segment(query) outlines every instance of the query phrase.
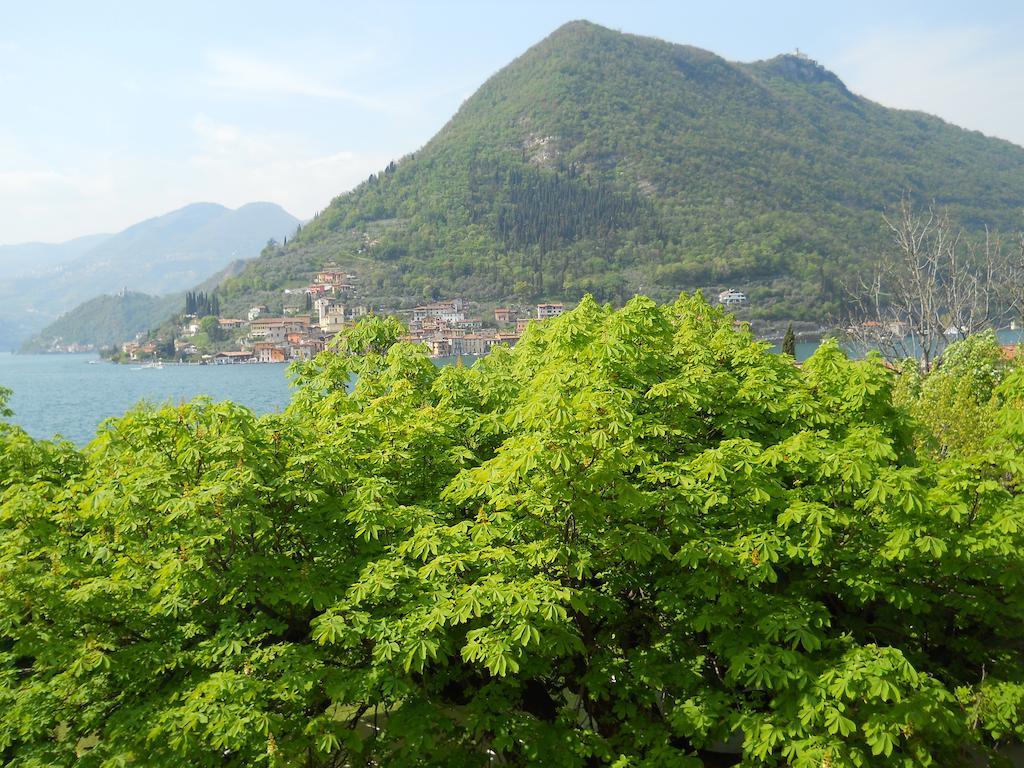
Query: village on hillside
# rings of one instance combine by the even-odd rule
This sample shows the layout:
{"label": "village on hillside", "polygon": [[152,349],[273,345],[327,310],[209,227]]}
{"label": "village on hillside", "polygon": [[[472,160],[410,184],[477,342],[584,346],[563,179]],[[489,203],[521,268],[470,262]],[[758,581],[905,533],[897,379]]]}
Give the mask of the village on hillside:
{"label": "village on hillside", "polygon": [[496,346],[514,346],[530,321],[542,321],[559,316],[566,310],[563,303],[552,303],[494,308],[486,320],[471,313],[472,304],[461,298],[432,302],[404,310],[370,306],[358,301],[357,276],[331,264],[316,273],[311,283],[303,288],[284,290],[286,295],[301,298],[302,306],[285,307],[283,315],[272,315],[264,304],[251,307],[245,318],[215,317],[216,302],[207,302],[198,307],[187,304],[182,324],[177,328],[173,339],[138,338],[124,343],[110,357],[122,361],[171,360],[204,364],[277,363],[311,359],[324,350],[336,334],[371,313],[394,315],[403,320],[410,330],[403,340],[424,344],[432,357],[483,356]]}

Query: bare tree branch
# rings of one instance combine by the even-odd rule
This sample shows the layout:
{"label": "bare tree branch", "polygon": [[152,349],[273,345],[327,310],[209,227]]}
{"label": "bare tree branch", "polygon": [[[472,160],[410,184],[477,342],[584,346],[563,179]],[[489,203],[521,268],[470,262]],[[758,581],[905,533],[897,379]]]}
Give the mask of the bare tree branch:
{"label": "bare tree branch", "polygon": [[[938,212],[933,204],[924,212],[916,212],[908,196],[904,196],[895,212],[884,219],[892,238],[893,247],[880,258],[871,276],[860,284],[851,297],[852,321],[848,330],[855,341],[867,348],[877,348],[890,362],[915,357],[924,370],[929,370],[949,343],[996,325],[1009,306],[1024,307],[1024,237],[1019,238],[1018,276],[1008,276],[1000,238],[986,229],[983,244],[967,241],[961,228],[955,227],[946,211]],[[1008,285],[1017,286],[1013,300],[1005,295]]]}

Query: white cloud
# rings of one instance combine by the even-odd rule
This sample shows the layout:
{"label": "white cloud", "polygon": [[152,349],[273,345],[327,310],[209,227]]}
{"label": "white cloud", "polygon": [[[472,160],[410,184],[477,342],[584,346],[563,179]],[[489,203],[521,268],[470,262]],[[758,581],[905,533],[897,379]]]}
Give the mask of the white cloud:
{"label": "white cloud", "polygon": [[31,192],[43,187],[51,187],[56,186],[71,187],[75,186],[71,177],[51,170],[14,169],[9,171],[0,172],[0,193],[6,194]]}
{"label": "white cloud", "polygon": [[218,121],[200,113],[193,119],[193,129],[202,153],[199,157],[203,158],[243,153],[255,157],[269,153],[273,148],[269,142],[250,135],[244,135],[238,127],[224,122]]}
{"label": "white cloud", "polygon": [[323,154],[311,151],[303,136],[248,132],[232,124],[199,113],[193,122],[197,150],[188,161],[187,186],[194,188],[193,198],[214,199],[229,205],[237,205],[254,200],[270,200],[279,203],[299,217],[306,218],[324,207],[332,198],[385,166],[391,155],[342,151]]}
{"label": "white cloud", "polygon": [[274,201],[301,218],[308,218],[326,206],[332,198],[383,168],[393,156],[370,152],[343,151],[323,152],[312,149],[306,136],[254,132],[201,113],[191,122],[191,150],[176,156],[157,155],[95,154],[80,159],[74,168],[0,164],[0,244],[38,240],[57,242],[84,234],[117,231],[136,222],[197,201],[211,201],[234,207],[253,201]]}
{"label": "white cloud", "polygon": [[209,54],[208,59],[210,68],[208,84],[214,88],[261,96],[272,95],[290,95],[344,101],[369,109],[386,109],[388,105],[384,101],[352,91],[293,70],[282,64],[258,58],[247,54],[225,51],[216,51]]}
{"label": "white cloud", "polygon": [[841,52],[831,65],[852,90],[888,106],[926,111],[961,126],[1003,138],[1024,146],[1024,79],[1019,75],[1024,69],[1024,48],[998,30],[984,27],[960,28],[955,29],[887,31],[871,35]]}

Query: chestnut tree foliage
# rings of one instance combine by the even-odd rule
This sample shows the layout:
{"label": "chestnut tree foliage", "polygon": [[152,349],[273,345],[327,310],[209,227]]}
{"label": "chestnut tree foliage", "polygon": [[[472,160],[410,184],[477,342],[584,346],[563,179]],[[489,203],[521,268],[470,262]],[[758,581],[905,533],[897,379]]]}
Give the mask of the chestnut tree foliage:
{"label": "chestnut tree foliage", "polygon": [[994,386],[983,448],[965,453],[921,449],[923,428],[893,396],[894,376],[876,357],[854,362],[828,343],[800,368],[758,342],[697,296],[662,307],[639,297],[617,312],[586,299],[573,313],[531,328],[513,350],[498,349],[472,367],[436,367],[419,347],[395,342],[402,329],[394,320],[370,319],[343,335],[332,351],[296,368],[297,391],[287,412],[261,417],[228,402],[140,408],[107,423],[88,447],[32,440],[14,426],[0,427],[0,763],[11,766],[619,766],[880,766],[953,765],[990,756],[1024,736],[1024,495],[1024,375],[1011,370]]}

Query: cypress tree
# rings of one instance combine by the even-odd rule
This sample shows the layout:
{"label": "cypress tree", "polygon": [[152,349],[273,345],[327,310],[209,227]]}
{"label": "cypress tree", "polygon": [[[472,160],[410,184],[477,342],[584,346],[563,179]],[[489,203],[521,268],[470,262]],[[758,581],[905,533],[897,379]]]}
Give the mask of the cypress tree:
{"label": "cypress tree", "polygon": [[783,353],[795,358],[796,354],[796,342],[792,322],[790,322],[784,337],[782,345],[782,349]]}

